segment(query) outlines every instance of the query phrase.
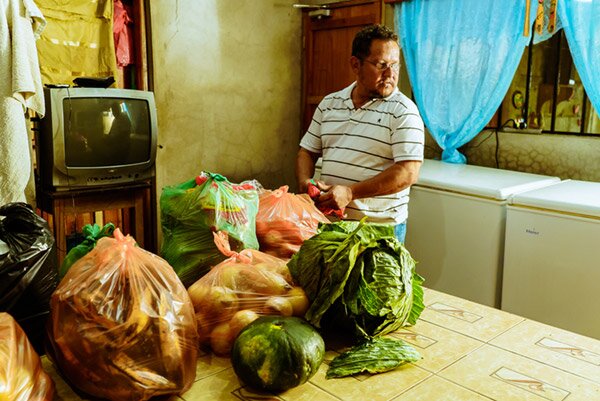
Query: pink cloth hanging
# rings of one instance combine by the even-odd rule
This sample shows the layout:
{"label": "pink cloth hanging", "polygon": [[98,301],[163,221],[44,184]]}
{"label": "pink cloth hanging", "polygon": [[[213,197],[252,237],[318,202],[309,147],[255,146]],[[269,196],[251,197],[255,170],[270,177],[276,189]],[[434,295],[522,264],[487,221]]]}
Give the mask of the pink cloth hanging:
{"label": "pink cloth hanging", "polygon": [[132,20],[129,15],[128,11],[121,0],[115,0],[114,3],[113,30],[115,46],[116,59],[118,67],[124,67],[133,63],[133,36],[131,26]]}

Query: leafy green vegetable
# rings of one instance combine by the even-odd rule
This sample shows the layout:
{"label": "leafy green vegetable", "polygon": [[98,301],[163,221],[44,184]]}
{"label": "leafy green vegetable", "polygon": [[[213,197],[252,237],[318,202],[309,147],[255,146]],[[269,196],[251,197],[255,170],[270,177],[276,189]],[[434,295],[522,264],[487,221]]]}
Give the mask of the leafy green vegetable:
{"label": "leafy green vegetable", "polygon": [[372,374],[385,372],[396,368],[406,363],[416,361],[421,359],[421,355],[411,346],[402,340],[396,340],[385,337],[378,337],[358,345],[336,357],[330,364],[325,378],[336,378],[343,377],[363,372],[367,372]]}
{"label": "leafy green vegetable", "polygon": [[[326,332],[335,333],[353,333],[360,342],[368,342],[392,332],[403,326],[415,324],[424,308],[422,283],[424,279],[416,273],[414,261],[404,246],[395,238],[392,225],[365,224],[364,219],[358,223],[345,221],[320,225],[318,234],[305,241],[299,251],[288,263],[288,267],[295,281],[303,287],[311,303],[305,315],[307,321]],[[382,360],[369,365],[369,371],[385,369],[386,363]],[[403,349],[411,346],[398,344]]]}
{"label": "leafy green vegetable", "polygon": [[73,264],[92,250],[95,246],[98,240],[103,237],[108,237],[112,236],[115,229],[114,223],[108,223],[102,227],[97,224],[86,224],[82,229],[82,233],[85,237],[83,241],[71,249],[66,256],[61,265],[59,271],[59,278],[62,279]]}
{"label": "leafy green vegetable", "polygon": [[359,337],[366,338],[390,333],[407,324],[414,324],[424,307],[422,284],[424,280],[415,272],[415,262],[406,249],[395,237],[391,226],[342,221],[334,223],[321,225],[318,234],[305,241],[299,251],[290,261],[288,266],[295,281],[303,287],[311,303],[305,317],[309,322],[317,327],[330,326],[335,328],[351,326]]}

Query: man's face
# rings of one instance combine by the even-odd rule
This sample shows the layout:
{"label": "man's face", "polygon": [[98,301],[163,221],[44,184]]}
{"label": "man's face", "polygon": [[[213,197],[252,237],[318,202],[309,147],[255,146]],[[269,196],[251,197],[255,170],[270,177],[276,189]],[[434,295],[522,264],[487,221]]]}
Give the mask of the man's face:
{"label": "man's face", "polygon": [[371,44],[369,55],[362,61],[352,56],[352,67],[357,76],[357,88],[360,92],[373,98],[379,98],[386,97],[392,94],[398,83],[399,53],[399,45],[394,41],[374,40]]}

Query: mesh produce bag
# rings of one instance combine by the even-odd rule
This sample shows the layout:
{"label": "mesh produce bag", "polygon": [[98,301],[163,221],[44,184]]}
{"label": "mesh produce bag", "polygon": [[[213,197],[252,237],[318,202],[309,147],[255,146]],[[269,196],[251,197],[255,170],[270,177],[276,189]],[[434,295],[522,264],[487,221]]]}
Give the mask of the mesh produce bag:
{"label": "mesh produce bag", "polygon": [[21,401],[52,401],[54,394],[54,384],[48,375],[42,369],[40,358],[33,348],[24,332],[16,321],[7,313],[0,313],[0,362],[0,400]]}
{"label": "mesh produce bag", "polygon": [[268,190],[261,192],[259,199],[259,208],[256,220],[256,233],[261,251],[285,259],[289,259],[297,252],[304,241],[316,234],[319,222],[328,223],[329,221],[322,212],[318,210],[314,203],[307,194],[298,195],[288,192],[288,186],[283,186],[276,190]]}
{"label": "mesh produce bag", "polygon": [[161,194],[160,202],[163,239],[161,254],[171,265],[186,287],[208,272],[211,267],[222,261],[225,257],[217,248],[213,239],[213,232],[224,231],[229,234],[232,249],[239,251],[246,249],[259,249],[255,229],[255,220],[258,207],[258,194],[255,182],[244,182],[240,184],[232,184],[223,176],[203,171],[197,178],[173,187],[166,187]]}
{"label": "mesh produce bag", "polygon": [[138,247],[132,237],[124,235],[116,228],[114,238],[104,237],[99,240],[96,247],[72,265],[52,296],[50,320],[48,327],[49,354],[63,373],[74,386],[91,395],[115,401],[144,400],[157,395],[185,392],[191,385],[195,377],[197,350],[197,335],[192,304],[185,289],[167,262],[157,256]]}
{"label": "mesh produce bag", "polygon": [[301,288],[294,285],[284,260],[275,257],[256,250],[247,249],[237,253],[229,249],[226,232],[215,233],[215,242],[218,247],[228,258],[213,268],[204,276],[187,289],[195,307],[200,345],[209,346],[215,354],[226,355],[230,352],[233,342],[242,328],[261,315],[302,316],[308,307],[308,299]]}

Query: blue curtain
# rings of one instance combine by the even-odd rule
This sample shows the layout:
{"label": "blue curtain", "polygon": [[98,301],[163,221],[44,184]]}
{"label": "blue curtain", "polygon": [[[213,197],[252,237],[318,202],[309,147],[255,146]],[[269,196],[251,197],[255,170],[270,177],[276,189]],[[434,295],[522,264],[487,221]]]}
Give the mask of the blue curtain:
{"label": "blue curtain", "polygon": [[[457,149],[469,141],[481,131],[490,120],[507,92],[524,50],[530,39],[523,35],[525,18],[525,0],[412,0],[395,7],[395,18],[414,96],[428,130],[443,150],[442,161],[465,164],[466,158]],[[535,19],[537,2],[532,0],[530,17],[531,27]]]}
{"label": "blue curtain", "polygon": [[558,4],[558,11],[574,62],[586,92],[596,111],[600,112],[600,0],[560,0]]}

